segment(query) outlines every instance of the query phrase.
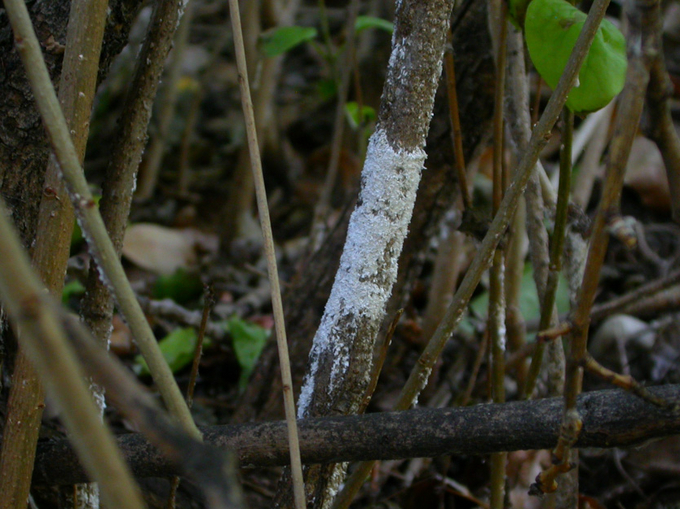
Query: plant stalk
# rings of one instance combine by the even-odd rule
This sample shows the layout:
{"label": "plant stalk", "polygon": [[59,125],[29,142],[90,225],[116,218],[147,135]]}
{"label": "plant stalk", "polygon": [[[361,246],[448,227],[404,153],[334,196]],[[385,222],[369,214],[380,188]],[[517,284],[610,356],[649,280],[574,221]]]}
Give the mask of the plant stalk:
{"label": "plant stalk", "polygon": [[243,112],[245,118],[246,130],[255,189],[271,288],[271,295],[283,388],[284,405],[288,432],[295,503],[296,509],[305,509],[306,501],[300,454],[293,388],[285,327],[285,323],[275,251],[261,161],[255,119],[250,92],[246,58],[240,20],[238,0],[229,1]]}

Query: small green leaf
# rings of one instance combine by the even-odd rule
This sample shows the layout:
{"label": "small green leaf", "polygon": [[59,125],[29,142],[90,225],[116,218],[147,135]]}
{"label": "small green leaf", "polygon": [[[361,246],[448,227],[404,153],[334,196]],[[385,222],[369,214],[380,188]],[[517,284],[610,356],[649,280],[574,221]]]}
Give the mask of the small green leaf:
{"label": "small green leaf", "polygon": [[242,392],[247,385],[250,376],[271,332],[266,329],[237,317],[233,317],[228,322],[228,327],[232,337],[234,350],[241,369],[241,374],[239,380],[239,388]]}
{"label": "small green leaf", "polygon": [[[525,36],[530,56],[537,70],[549,86],[554,89],[559,81],[573,48],[585,22],[586,15],[565,0],[532,0],[526,12],[525,27]],[[627,66],[625,40],[620,31],[609,20],[603,20],[596,35],[591,48],[582,65],[576,85],[570,91],[566,106],[576,113],[587,113],[595,111],[607,105],[622,89],[625,82]]]}
{"label": "small green leaf", "polygon": [[369,16],[358,16],[356,20],[355,27],[356,33],[359,33],[367,29],[371,28],[375,28],[383,30],[389,33],[393,33],[394,28],[392,23],[388,21],[377,17]]}
{"label": "small green leaf", "polygon": [[154,298],[159,299],[169,298],[180,304],[185,304],[200,297],[203,290],[203,286],[200,277],[197,273],[189,272],[182,268],[180,268],[171,275],[162,275],[158,277],[154,286],[153,293]]}
{"label": "small green leaf", "polygon": [[[165,359],[174,374],[192,362],[197,343],[197,336],[196,331],[192,328],[176,329],[159,342],[159,347]],[[146,376],[150,374],[147,363],[141,355],[135,357],[135,365],[134,370],[140,376]],[[207,341],[203,344],[207,346]]]}
{"label": "small green leaf", "polygon": [[260,41],[262,50],[267,57],[274,57],[282,54],[305,42],[312,40],[317,37],[317,29],[310,27],[290,26],[277,28],[264,32],[260,37]]}
{"label": "small green leaf", "polygon": [[[524,267],[521,283],[520,297],[519,298],[520,310],[525,321],[536,321],[540,319],[540,305],[533,276],[533,270],[530,263],[526,263]],[[564,276],[560,273],[556,297],[556,305],[559,313],[566,313],[569,309],[569,304],[568,285]],[[488,309],[489,292],[485,291],[470,302],[470,308],[479,316],[486,316]],[[526,339],[532,340],[534,336],[533,334]]]}
{"label": "small green leaf", "polygon": [[83,294],[85,292],[85,288],[81,282],[77,279],[65,284],[62,291],[62,304],[67,305],[72,297]]}
{"label": "small green leaf", "polygon": [[345,106],[345,110],[347,117],[352,129],[356,130],[362,125],[376,119],[376,113],[374,108],[364,105],[362,107],[360,112],[358,102],[351,101],[353,102],[347,102]]}

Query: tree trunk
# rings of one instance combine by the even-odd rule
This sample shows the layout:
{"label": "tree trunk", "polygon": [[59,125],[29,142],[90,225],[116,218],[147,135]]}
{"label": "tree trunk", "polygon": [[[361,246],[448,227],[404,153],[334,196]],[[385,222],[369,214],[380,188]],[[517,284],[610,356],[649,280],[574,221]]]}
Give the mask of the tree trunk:
{"label": "tree trunk", "polygon": [[[357,412],[370,381],[373,350],[397,276],[398,262],[411,218],[426,154],[424,150],[442,65],[443,52],[453,2],[446,0],[432,0],[427,2],[403,1],[397,5],[391,54],[376,129],[369,143],[357,205],[350,219],[345,245],[333,287],[311,349],[308,369],[298,403],[298,417],[351,414]],[[329,507],[344,476],[343,465],[314,466],[307,470],[306,483],[312,507]],[[275,506],[290,507],[289,483],[284,482],[275,500]]]}

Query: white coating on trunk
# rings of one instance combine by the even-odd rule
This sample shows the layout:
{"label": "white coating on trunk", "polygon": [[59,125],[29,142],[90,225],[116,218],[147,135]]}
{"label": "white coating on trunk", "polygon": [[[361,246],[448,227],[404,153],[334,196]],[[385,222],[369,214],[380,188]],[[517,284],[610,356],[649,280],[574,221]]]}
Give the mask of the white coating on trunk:
{"label": "white coating on trunk", "polygon": [[406,235],[425,158],[425,152],[420,148],[413,151],[395,150],[390,144],[384,131],[379,126],[370,141],[362,176],[362,187],[357,206],[350,219],[346,241],[339,268],[320,326],[315,336],[310,354],[310,367],[299,398],[298,413],[300,419],[307,414],[315,388],[314,382],[319,366],[319,358],[331,351],[333,359],[328,390],[333,393],[335,380],[342,378],[349,366],[349,342],[355,339],[347,337],[354,332],[348,329],[347,324],[371,323],[378,324],[381,320],[397,274],[397,262]]}

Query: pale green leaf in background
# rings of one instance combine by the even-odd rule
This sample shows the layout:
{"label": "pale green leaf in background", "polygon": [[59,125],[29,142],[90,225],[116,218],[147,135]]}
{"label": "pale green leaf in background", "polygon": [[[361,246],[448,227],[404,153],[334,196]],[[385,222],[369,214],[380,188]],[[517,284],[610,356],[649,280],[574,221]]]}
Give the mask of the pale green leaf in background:
{"label": "pale green leaf in background", "polygon": [[279,27],[263,33],[260,37],[261,48],[265,56],[270,57],[274,57],[285,53],[299,45],[305,42],[313,40],[317,37],[317,29],[310,27],[290,26],[288,27]]}

